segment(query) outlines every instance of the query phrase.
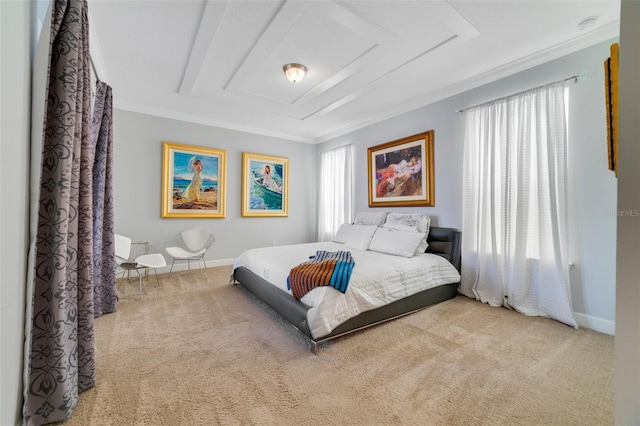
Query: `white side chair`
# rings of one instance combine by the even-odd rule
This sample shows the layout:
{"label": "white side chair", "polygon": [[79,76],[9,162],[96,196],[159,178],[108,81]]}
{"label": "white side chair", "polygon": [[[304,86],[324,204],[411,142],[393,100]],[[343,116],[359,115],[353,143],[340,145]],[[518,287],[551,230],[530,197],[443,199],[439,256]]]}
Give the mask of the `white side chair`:
{"label": "white side chair", "polygon": [[160,285],[157,273],[157,268],[165,267],[167,264],[164,256],[160,253],[154,253],[139,255],[135,259],[131,259],[132,246],[133,242],[131,238],[116,234],[114,235],[115,245],[115,257],[117,265],[122,271],[123,279],[125,272],[133,270],[137,271],[139,282],[139,298],[142,299],[142,275],[141,270],[145,270],[153,269],[156,277],[157,286]]}
{"label": "white side chair", "polygon": [[203,227],[194,227],[186,230],[168,239],[165,244],[165,249],[167,253],[172,259],[172,263],[169,276],[171,278],[175,261],[187,261],[188,265],[188,270],[191,270],[191,261],[197,261],[201,271],[203,277],[205,276],[206,264],[204,257],[209,248],[215,244],[216,240],[212,232]]}

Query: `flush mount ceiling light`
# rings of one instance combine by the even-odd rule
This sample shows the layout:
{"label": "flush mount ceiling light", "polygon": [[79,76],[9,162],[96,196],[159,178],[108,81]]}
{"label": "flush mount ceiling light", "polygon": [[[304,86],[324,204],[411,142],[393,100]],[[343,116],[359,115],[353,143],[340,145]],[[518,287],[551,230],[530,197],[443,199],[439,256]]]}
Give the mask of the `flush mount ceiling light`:
{"label": "flush mount ceiling light", "polygon": [[300,64],[294,63],[289,63],[283,67],[284,72],[286,76],[291,82],[296,83],[301,80],[305,75],[307,71],[306,67]]}
{"label": "flush mount ceiling light", "polygon": [[577,26],[578,30],[582,31],[583,30],[587,29],[594,26],[597,20],[597,17],[593,16],[588,18],[587,18],[580,22]]}

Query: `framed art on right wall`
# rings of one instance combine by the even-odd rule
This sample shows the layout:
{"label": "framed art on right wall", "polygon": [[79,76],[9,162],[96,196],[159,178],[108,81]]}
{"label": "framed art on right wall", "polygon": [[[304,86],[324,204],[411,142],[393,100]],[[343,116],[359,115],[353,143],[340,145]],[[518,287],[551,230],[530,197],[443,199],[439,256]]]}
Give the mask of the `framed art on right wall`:
{"label": "framed art on right wall", "polygon": [[619,46],[617,42],[610,46],[610,57],[606,59],[604,63],[605,79],[605,87],[606,109],[608,166],[617,176],[618,137],[618,103],[619,85],[618,81],[619,55]]}
{"label": "framed art on right wall", "polygon": [[434,142],[434,132],[431,130],[426,132],[404,138],[368,148],[368,171],[369,207],[418,206],[435,206],[434,171],[433,146]]}

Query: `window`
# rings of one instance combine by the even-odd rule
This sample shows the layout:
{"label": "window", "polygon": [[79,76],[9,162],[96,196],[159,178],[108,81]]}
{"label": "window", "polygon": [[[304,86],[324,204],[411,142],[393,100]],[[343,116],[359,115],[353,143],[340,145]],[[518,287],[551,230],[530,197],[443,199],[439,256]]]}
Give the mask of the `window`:
{"label": "window", "polygon": [[353,178],[352,155],[353,145],[349,144],[322,153],[320,157],[319,211],[318,218],[318,241],[331,241],[341,224],[352,221],[353,199]]}
{"label": "window", "polygon": [[495,306],[505,305],[526,314],[551,317],[575,327],[570,305],[568,268],[567,143],[567,107],[565,82],[559,82],[501,99],[466,110],[466,121],[463,175],[463,212],[462,279],[460,291],[464,294]]}

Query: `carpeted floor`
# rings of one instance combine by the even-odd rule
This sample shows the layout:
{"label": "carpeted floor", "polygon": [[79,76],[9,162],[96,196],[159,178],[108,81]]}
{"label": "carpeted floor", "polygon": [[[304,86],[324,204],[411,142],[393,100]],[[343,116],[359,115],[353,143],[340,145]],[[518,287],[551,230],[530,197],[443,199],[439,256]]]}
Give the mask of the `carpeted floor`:
{"label": "carpeted floor", "polygon": [[136,281],[122,287],[118,312],[96,319],[97,387],[84,393],[68,425],[394,425],[613,425],[613,337],[584,329],[576,330],[549,319],[528,317],[503,308],[493,308],[462,296],[405,317],[321,345],[317,356],[312,355],[304,337],[240,286],[229,285],[230,267],[209,268],[206,280],[197,273],[185,273],[176,278],[161,277],[160,288],[153,279],[145,283],[143,301],[137,301]]}

